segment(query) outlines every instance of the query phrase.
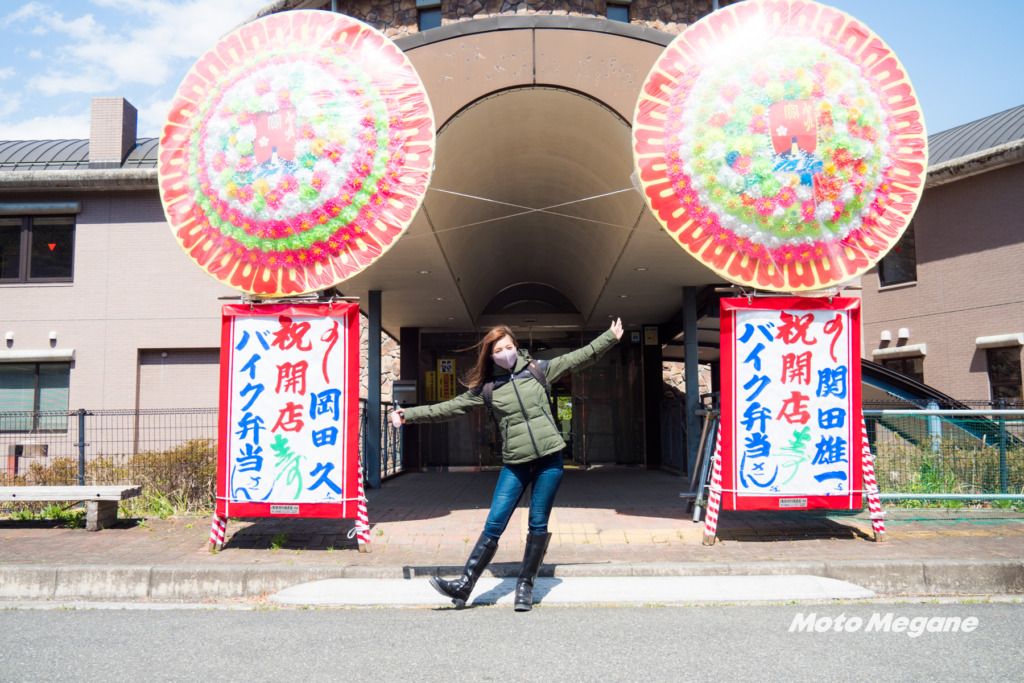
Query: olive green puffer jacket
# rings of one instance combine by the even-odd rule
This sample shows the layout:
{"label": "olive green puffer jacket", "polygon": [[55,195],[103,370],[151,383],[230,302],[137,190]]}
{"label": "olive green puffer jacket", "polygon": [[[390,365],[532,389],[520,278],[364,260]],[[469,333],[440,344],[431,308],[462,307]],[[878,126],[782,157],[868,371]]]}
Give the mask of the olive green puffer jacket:
{"label": "olive green puffer jacket", "polygon": [[[513,373],[494,365],[493,372],[495,382],[492,399],[492,408],[503,439],[503,463],[508,464],[521,464],[562,450],[566,445],[557,428],[544,387],[530,373],[527,367],[530,361],[520,354]],[[610,329],[586,346],[548,361],[534,361],[542,368],[550,386],[567,373],[572,372],[597,359],[618,341]],[[472,409],[485,406],[480,387],[462,393],[451,400],[436,404],[406,408],[404,412],[405,423],[441,422],[462,416]]]}

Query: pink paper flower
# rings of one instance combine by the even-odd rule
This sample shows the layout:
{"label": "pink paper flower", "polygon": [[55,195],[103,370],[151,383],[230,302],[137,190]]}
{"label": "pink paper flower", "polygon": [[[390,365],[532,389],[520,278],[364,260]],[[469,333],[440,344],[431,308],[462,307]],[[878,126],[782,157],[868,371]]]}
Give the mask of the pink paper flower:
{"label": "pink paper flower", "polygon": [[853,164],[854,158],[852,154],[848,149],[842,148],[837,148],[833,154],[833,160],[839,168],[845,168]]}
{"label": "pink paper flower", "polygon": [[310,182],[311,186],[318,191],[323,190],[326,185],[329,178],[328,174],[323,171],[315,171]]}
{"label": "pink paper flower", "polygon": [[323,154],[323,157],[328,159],[335,163],[337,163],[341,161],[343,153],[341,146],[336,143],[332,143],[325,146]]}
{"label": "pink paper flower", "polygon": [[767,216],[772,214],[775,208],[775,202],[773,199],[766,197],[761,197],[754,200],[754,207],[756,212],[761,216]]}
{"label": "pink paper flower", "polygon": [[779,205],[785,208],[787,208],[793,205],[797,199],[795,191],[790,186],[784,186],[779,192],[776,197]]}
{"label": "pink paper flower", "polygon": [[227,158],[225,152],[218,152],[214,157],[211,163],[214,170],[217,172],[223,171],[227,164]]}
{"label": "pink paper flower", "polygon": [[253,189],[248,185],[238,188],[236,196],[239,202],[246,204],[252,201],[254,194]]}
{"label": "pink paper flower", "polygon": [[691,209],[699,204],[696,192],[691,189],[687,188],[684,192],[678,193],[679,201],[686,209]]}
{"label": "pink paper flower", "polygon": [[732,103],[739,94],[740,90],[736,84],[730,83],[722,87],[720,91],[721,97],[727,101]]}
{"label": "pink paper flower", "polygon": [[814,202],[810,201],[804,201],[801,205],[801,219],[805,222],[813,222],[815,219],[815,210],[816,208]]}
{"label": "pink paper flower", "polygon": [[278,188],[282,193],[287,194],[294,192],[298,187],[298,181],[293,175],[284,175],[281,179],[278,185]]}
{"label": "pink paper flower", "polygon": [[723,112],[720,112],[715,114],[710,118],[709,123],[712,126],[720,128],[724,126],[729,122],[730,118],[728,115]]}

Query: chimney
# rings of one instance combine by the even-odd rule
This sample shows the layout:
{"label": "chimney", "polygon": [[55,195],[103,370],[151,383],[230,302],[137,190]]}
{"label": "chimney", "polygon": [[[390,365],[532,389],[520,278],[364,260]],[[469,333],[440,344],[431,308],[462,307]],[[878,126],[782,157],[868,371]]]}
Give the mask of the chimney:
{"label": "chimney", "polygon": [[99,169],[120,168],[126,157],[136,145],[137,125],[137,110],[126,99],[119,97],[98,97],[92,99],[89,154],[89,168]]}

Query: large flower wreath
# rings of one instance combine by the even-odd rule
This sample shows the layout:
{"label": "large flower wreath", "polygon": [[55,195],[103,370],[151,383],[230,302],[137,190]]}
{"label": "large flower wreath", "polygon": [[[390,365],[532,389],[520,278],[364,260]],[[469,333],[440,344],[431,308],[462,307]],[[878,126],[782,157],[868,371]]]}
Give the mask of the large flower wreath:
{"label": "large flower wreath", "polygon": [[392,42],[371,27],[343,15],[300,10],[266,17],[231,34],[201,59],[180,87],[161,141],[160,187],[165,209],[177,239],[199,265],[226,284],[252,294],[279,296],[327,288],[362,270],[384,252],[408,226],[429,183],[434,143],[433,118],[425,92],[410,63]]}
{"label": "large flower wreath", "polygon": [[813,290],[840,283],[865,271],[895,243],[913,212],[922,190],[927,156],[924,129],[909,82],[887,46],[845,13],[802,0],[750,0],[712,14],[677,37],[658,61],[644,86],[634,120],[634,156],[646,197],[662,224],[684,247],[725,278],[738,283],[778,291]]}

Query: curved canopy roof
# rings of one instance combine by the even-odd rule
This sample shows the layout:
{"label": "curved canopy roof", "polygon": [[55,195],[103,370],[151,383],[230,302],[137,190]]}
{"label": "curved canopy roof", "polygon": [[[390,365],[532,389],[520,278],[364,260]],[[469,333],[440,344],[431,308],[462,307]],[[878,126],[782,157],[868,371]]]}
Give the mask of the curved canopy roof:
{"label": "curved canopy roof", "polygon": [[[84,170],[89,168],[89,140],[39,140],[35,141],[0,141],[0,171]],[[155,168],[157,163],[158,145],[158,138],[140,138],[121,166],[126,169]]]}

